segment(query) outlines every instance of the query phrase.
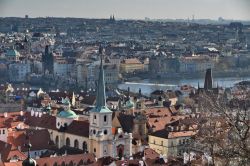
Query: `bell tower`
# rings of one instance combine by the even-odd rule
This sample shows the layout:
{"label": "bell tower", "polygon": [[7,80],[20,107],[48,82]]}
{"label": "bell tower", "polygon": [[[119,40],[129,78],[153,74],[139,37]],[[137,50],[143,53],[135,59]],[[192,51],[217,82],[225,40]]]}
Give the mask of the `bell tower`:
{"label": "bell tower", "polygon": [[112,147],[110,144],[110,140],[111,142],[113,138],[112,133],[112,111],[107,107],[106,102],[104,74],[102,58],[103,53],[103,49],[101,46],[99,49],[99,54],[101,57],[101,61],[100,65],[98,82],[96,100],[96,104],[94,108],[90,111],[90,116],[89,137],[90,143],[89,147],[90,149],[90,153],[94,153],[98,159],[99,158],[105,156],[112,156]]}

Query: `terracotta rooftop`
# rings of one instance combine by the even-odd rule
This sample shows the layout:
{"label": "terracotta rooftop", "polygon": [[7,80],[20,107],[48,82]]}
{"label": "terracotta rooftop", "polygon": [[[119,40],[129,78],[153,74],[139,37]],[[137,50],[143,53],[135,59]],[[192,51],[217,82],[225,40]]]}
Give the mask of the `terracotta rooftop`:
{"label": "terracotta rooftop", "polygon": [[[61,165],[93,165],[96,160],[94,154],[93,154],[87,153],[89,154],[83,154],[71,155],[61,156],[49,157],[36,159],[37,165],[38,166],[45,166],[43,165],[51,166],[56,165],[54,164]],[[18,161],[20,162],[14,162],[4,163],[4,166],[22,166],[22,161]]]}
{"label": "terracotta rooftop", "polygon": [[52,144],[50,144],[50,138],[49,133],[47,129],[42,129],[44,130],[30,130],[16,131],[9,133],[8,139],[8,143],[12,144],[15,148],[20,147],[21,151],[24,152],[28,151],[28,150],[25,146],[25,145],[27,142],[27,135],[29,135],[30,142],[32,145],[31,151],[32,150],[37,150],[50,149],[52,146]]}
{"label": "terracotta rooftop", "polygon": [[1,160],[5,162],[9,161],[12,157],[17,157],[21,159],[25,159],[26,157],[27,156],[18,150],[14,148],[13,147],[11,144],[3,142],[4,141],[0,141],[0,148]]}
{"label": "terracotta rooftop", "polygon": [[89,122],[88,120],[82,121],[80,121],[74,120],[68,127],[65,132],[76,135],[80,136],[89,137]]}
{"label": "terracotta rooftop", "polygon": [[56,117],[54,116],[52,116],[48,114],[42,114],[42,116],[41,117],[37,116],[31,116],[31,113],[30,112],[26,112],[25,115],[26,118],[25,123],[26,124],[33,127],[39,127],[49,129],[57,130],[56,125]]}

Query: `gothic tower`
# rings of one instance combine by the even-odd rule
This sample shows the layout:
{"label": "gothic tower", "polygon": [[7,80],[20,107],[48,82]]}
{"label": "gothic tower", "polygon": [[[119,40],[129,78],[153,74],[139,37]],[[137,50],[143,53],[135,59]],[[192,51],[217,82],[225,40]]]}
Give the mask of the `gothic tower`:
{"label": "gothic tower", "polygon": [[212,70],[211,69],[207,69],[205,77],[204,88],[206,90],[212,90],[213,86],[212,74]]}

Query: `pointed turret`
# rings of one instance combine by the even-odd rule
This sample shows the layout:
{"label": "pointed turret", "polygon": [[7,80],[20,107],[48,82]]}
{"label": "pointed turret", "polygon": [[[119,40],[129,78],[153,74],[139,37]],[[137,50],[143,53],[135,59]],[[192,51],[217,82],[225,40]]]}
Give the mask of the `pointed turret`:
{"label": "pointed turret", "polygon": [[28,155],[26,159],[22,162],[22,166],[36,166],[36,161],[35,160],[31,158],[30,154],[30,150],[32,146],[30,143],[29,136],[27,136],[28,141],[28,145],[27,143],[26,146],[28,149]]}

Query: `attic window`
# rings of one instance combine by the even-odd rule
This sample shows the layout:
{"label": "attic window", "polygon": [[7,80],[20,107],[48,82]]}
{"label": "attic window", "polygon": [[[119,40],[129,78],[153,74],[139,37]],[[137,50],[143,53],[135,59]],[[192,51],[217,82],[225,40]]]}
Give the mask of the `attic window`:
{"label": "attic window", "polygon": [[154,122],[158,122],[157,118]]}
{"label": "attic window", "polygon": [[161,112],[161,110],[156,111],[159,112]]}

